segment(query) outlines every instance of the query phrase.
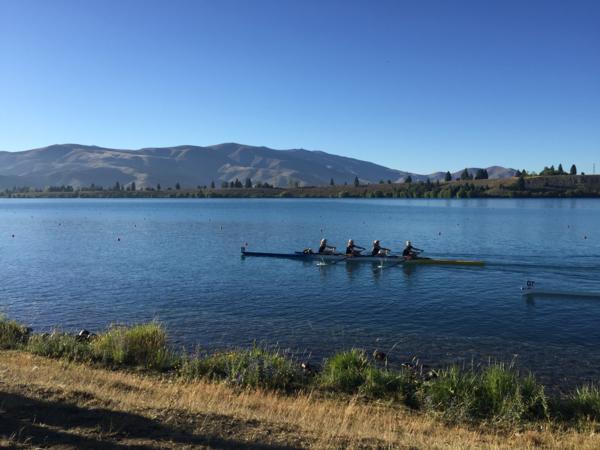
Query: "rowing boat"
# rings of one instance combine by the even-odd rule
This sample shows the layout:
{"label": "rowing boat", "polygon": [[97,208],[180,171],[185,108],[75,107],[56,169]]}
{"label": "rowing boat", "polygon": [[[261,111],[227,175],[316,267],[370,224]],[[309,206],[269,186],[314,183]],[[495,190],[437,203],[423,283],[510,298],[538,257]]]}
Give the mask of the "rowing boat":
{"label": "rowing boat", "polygon": [[592,292],[570,291],[562,291],[542,290],[537,288],[531,287],[526,288],[521,288],[521,295],[525,297],[559,297],[582,298],[600,298],[600,292]]}
{"label": "rowing boat", "polygon": [[596,298],[600,298],[600,292],[592,292],[570,291],[546,290],[542,290],[538,288],[536,282],[532,280],[527,280],[526,285],[521,288],[521,295],[529,298],[533,298],[534,296],[541,297],[545,296],[548,297],[577,297]]}
{"label": "rowing boat", "polygon": [[308,253],[297,251],[293,253],[279,253],[257,252],[247,251],[245,247],[241,247],[241,255],[244,257],[265,257],[306,261],[311,261],[330,262],[335,263],[343,261],[347,263],[372,263],[406,265],[450,265],[473,266],[484,266],[484,261],[440,259],[436,259],[420,257],[412,259],[406,259],[402,256],[395,255],[379,256],[360,255],[358,256],[349,256],[342,254],[330,254]]}

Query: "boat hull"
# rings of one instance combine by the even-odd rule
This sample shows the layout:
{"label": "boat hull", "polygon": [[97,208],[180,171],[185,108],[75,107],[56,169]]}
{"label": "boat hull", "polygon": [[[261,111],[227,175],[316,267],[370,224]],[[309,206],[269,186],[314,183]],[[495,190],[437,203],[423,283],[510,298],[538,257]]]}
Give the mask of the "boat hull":
{"label": "boat hull", "polygon": [[306,254],[302,252],[288,253],[280,253],[258,252],[251,252],[242,250],[242,257],[264,257],[284,259],[288,259],[308,261],[316,260],[317,261],[341,261],[346,259],[345,255],[339,254]]}
{"label": "boat hull", "polygon": [[478,266],[480,267],[485,265],[484,261],[468,260],[453,260],[426,258],[418,258],[404,261],[404,265],[447,265],[470,266]]}
{"label": "boat hull", "polygon": [[347,263],[369,263],[390,264],[405,265],[409,266],[416,265],[449,265],[472,266],[482,266],[485,264],[481,261],[456,260],[434,259],[426,258],[406,259],[401,256],[389,255],[391,256],[347,256],[343,254],[329,254],[307,253],[302,252],[286,253],[252,252],[245,250],[243,247],[241,253],[243,257],[264,257],[284,259],[289,259],[305,261],[338,262],[343,261]]}

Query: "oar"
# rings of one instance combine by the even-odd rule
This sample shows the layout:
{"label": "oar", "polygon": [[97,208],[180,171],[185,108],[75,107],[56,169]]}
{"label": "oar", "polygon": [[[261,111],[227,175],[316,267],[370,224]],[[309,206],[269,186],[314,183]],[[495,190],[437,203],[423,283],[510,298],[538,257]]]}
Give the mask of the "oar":
{"label": "oar", "polygon": [[[399,255],[385,255],[387,256],[383,256],[380,265],[375,268],[374,270],[378,270],[376,269],[382,270],[400,265],[400,264],[404,263],[405,259],[403,256]],[[397,256],[398,260],[389,265],[385,265],[385,267],[383,263],[385,257],[389,257],[390,256]]]}
{"label": "oar", "polygon": [[334,261],[328,265],[335,265],[342,261],[345,261],[348,257],[347,255],[343,255],[341,254],[339,255],[343,257],[339,259]]}
{"label": "oar", "polygon": [[398,261],[392,263],[388,265],[383,265],[383,262],[378,266],[374,269],[374,271],[379,270],[383,270],[398,266],[398,265],[402,265],[405,261],[405,259],[399,256]]}
{"label": "oar", "polygon": [[[383,259],[381,265],[379,266],[375,269],[383,270],[387,268],[395,267],[402,264],[408,260],[407,258],[401,255],[397,255],[398,257],[398,261],[386,266],[383,265]],[[420,254],[424,251],[423,250],[419,250],[414,252],[418,255]]]}
{"label": "oar", "polygon": [[329,255],[338,256],[343,256],[343,258],[327,263],[326,263],[323,258],[320,263],[317,263],[317,266],[323,267],[322,266],[334,265],[340,262],[345,260],[347,257],[347,256],[340,253],[336,254],[334,253]]}

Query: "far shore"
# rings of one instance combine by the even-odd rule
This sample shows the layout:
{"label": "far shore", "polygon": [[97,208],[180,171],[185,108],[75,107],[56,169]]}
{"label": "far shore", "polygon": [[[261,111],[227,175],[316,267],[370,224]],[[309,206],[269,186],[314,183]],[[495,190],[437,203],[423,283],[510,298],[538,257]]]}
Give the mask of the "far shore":
{"label": "far shore", "polygon": [[59,187],[48,189],[12,188],[0,192],[0,198],[230,198],[391,198],[463,199],[468,198],[600,198],[600,175],[562,175],[552,176],[517,177],[491,180],[457,180],[446,182],[385,183],[362,185],[344,185],[289,187],[212,188],[203,186],[193,188],[149,188],[130,190],[122,187],[118,190],[110,189],[76,189],[69,187]]}

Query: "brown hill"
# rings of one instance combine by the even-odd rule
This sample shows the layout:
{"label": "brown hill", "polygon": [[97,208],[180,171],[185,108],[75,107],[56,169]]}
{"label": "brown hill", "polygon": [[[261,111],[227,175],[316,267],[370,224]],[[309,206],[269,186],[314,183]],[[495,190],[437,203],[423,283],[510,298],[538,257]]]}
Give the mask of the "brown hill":
{"label": "brown hill", "polygon": [[[301,149],[281,150],[230,143],[207,147],[185,146],[131,150],[113,149],[75,144],[56,145],[22,152],[0,152],[0,189],[24,186],[39,188],[50,186],[71,185],[75,187],[92,185],[113,186],[116,182],[125,185],[135,182],[138,187],[157,186],[174,186],[177,182],[183,187],[191,188],[201,185],[210,185],[213,180],[218,187],[223,181],[244,180],[249,177],[254,182],[268,183],[277,186],[327,186],[332,178],[336,184],[352,183],[357,176],[361,183],[376,183],[382,180],[396,182],[404,181],[409,174],[414,181],[443,179],[445,172],[423,175],[392,169],[369,162],[335,155],[320,151],[312,151]],[[490,178],[503,178],[513,176],[516,171],[499,167],[489,167]],[[460,176],[460,171],[453,174],[454,178]],[[478,168],[470,168],[469,172],[475,172]]]}

